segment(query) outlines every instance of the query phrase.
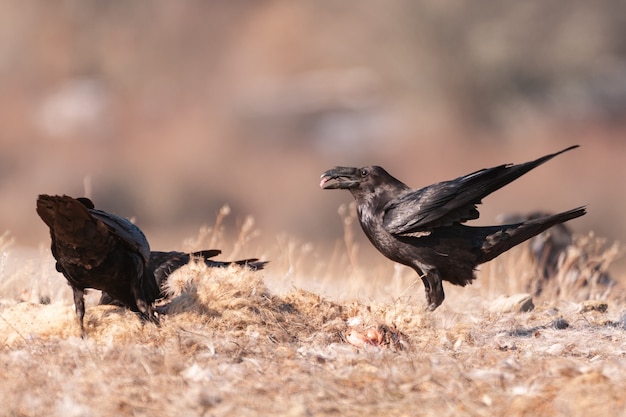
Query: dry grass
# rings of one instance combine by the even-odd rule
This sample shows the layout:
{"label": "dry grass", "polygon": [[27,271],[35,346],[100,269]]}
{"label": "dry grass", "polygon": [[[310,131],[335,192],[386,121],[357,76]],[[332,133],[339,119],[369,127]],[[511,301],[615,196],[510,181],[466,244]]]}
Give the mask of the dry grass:
{"label": "dry grass", "polygon": [[[135,314],[112,306],[89,306],[86,317],[88,340],[80,339],[69,291],[62,278],[52,271],[50,254],[42,249],[36,262],[11,269],[3,261],[0,285],[0,398],[3,416],[53,415],[74,416],[143,415],[253,416],[376,415],[402,416],[417,415],[490,415],[532,416],[624,415],[626,380],[626,318],[620,286],[601,288],[594,284],[593,274],[603,271],[618,252],[618,247],[607,247],[592,236],[580,238],[562,266],[561,277],[546,285],[533,311],[526,313],[491,312],[490,301],[500,295],[517,293],[526,287],[532,268],[522,248],[485,266],[473,287],[447,288],[447,302],[433,314],[423,311],[423,289],[411,271],[394,267],[380,257],[380,269],[365,269],[355,240],[352,210],[344,207],[340,212],[346,226],[343,240],[324,258],[315,247],[279,236],[267,269],[256,273],[238,268],[208,269],[202,264],[190,264],[171,276],[167,287],[172,301],[160,327],[141,323]],[[232,253],[249,255],[250,242],[256,233],[252,220],[247,221],[235,243],[225,241],[219,217],[216,225],[183,244],[189,250],[212,246],[232,249]],[[345,341],[355,331],[365,334],[373,329],[383,329],[381,345],[367,344],[358,348]],[[301,289],[309,279],[321,290],[343,285],[344,297],[330,297]],[[370,277],[392,272],[398,285],[390,287]],[[9,236],[0,238],[1,257],[12,256]],[[394,296],[358,296],[385,291]],[[51,301],[47,305],[37,301],[43,297]],[[593,304],[582,300],[601,299]]]}

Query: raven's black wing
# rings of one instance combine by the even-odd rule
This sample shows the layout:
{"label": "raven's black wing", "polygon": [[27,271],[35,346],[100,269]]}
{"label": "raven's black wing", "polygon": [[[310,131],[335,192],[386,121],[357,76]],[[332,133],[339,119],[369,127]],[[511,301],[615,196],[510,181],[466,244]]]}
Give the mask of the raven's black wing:
{"label": "raven's black wing", "polygon": [[[166,252],[160,251],[152,251],[150,254],[149,269],[153,271],[156,280],[159,286],[161,286],[171,273],[190,262],[191,258],[190,254],[185,252],[171,251]],[[207,259],[218,255],[222,252],[219,250],[208,250],[197,253],[197,256]]]}
{"label": "raven's black wing", "polygon": [[145,263],[148,263],[150,259],[150,246],[143,232],[133,223],[130,220],[96,209],[94,204],[89,198],[83,197],[74,199],[87,208],[90,214],[96,219],[105,224],[111,233],[119,238],[122,244],[137,253],[141,255]]}
{"label": "raven's black wing", "polygon": [[150,257],[150,247],[146,237],[142,231],[133,223],[126,219],[97,209],[89,209],[90,214],[96,219],[102,221],[108,228],[111,233],[119,238],[120,242],[133,251],[139,254],[143,259],[146,265],[148,264]]}
{"label": "raven's black wing", "polygon": [[171,273],[183,266],[187,264],[193,259],[202,260],[209,267],[227,267],[234,264],[254,270],[262,270],[267,263],[266,261],[260,261],[256,258],[252,258],[234,261],[218,261],[210,259],[220,254],[222,250],[212,249],[210,250],[203,250],[190,253],[174,251],[163,252],[159,251],[152,251],[150,254],[149,268],[153,271],[158,284],[161,286]]}
{"label": "raven's black wing", "polygon": [[480,170],[453,180],[439,183],[406,193],[388,202],[384,208],[383,225],[388,232],[398,235],[406,235],[427,232],[436,227],[468,221],[479,217],[479,213],[476,207],[484,197],[513,181],[538,166],[558,155],[579,146],[575,145],[556,153],[550,154],[532,161],[516,165],[508,164]]}

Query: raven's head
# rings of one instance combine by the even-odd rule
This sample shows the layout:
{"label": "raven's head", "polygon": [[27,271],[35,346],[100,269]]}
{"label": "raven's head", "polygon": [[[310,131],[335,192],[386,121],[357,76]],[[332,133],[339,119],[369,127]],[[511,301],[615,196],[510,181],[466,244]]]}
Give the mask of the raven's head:
{"label": "raven's head", "polygon": [[379,193],[388,190],[409,188],[389,174],[382,167],[376,166],[367,166],[362,168],[346,167],[336,167],[325,172],[321,176],[320,187],[324,189],[347,189],[351,191],[355,197],[364,193],[375,192]]}

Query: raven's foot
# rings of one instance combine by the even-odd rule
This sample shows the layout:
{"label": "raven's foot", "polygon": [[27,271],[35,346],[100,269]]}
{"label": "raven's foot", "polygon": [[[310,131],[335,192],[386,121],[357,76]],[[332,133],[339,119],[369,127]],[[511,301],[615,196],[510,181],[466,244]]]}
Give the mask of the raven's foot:
{"label": "raven's foot", "polygon": [[80,330],[81,338],[83,339],[87,339],[87,334],[85,330],[83,320],[80,320],[79,318],[78,322]]}
{"label": "raven's foot", "polygon": [[154,311],[151,307],[145,312],[139,312],[139,315],[143,323],[149,322],[154,324],[158,327],[160,326],[160,322],[159,318],[155,313],[155,309]]}
{"label": "raven's foot", "polygon": [[425,293],[428,306],[427,307],[429,311],[434,311],[437,307],[441,305],[445,298],[442,282],[437,273],[432,270],[421,277],[425,287]]}

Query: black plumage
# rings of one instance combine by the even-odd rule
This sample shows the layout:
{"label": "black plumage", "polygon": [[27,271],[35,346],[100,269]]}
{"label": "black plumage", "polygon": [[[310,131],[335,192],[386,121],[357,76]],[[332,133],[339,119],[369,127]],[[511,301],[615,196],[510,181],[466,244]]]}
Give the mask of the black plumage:
{"label": "black plumage", "polygon": [[85,313],[84,300],[84,289],[93,288],[103,291],[98,304],[110,304],[128,307],[149,321],[158,322],[152,304],[163,296],[162,286],[170,274],[193,259],[202,260],[208,267],[223,267],[237,265],[254,270],[262,270],[267,262],[252,258],[234,261],[222,261],[212,260],[222,252],[216,249],[198,251],[190,253],[175,251],[151,251],[147,239],[140,229],[128,220],[96,209],[92,201],[83,197],[74,199],[68,196],[56,196],[40,195],[37,201],[37,212],[50,229],[52,253],[56,260],[56,269],[65,276],[73,290],[76,309],[81,329],[84,335],[83,317]]}
{"label": "black plumage", "polygon": [[153,309],[153,304],[160,295],[160,291],[152,271],[149,267],[150,249],[148,242],[142,231],[128,220],[94,208],[93,204],[89,199],[83,198],[76,199],[65,195],[61,196],[39,195],[37,202],[37,213],[50,229],[52,254],[56,260],[56,269],[64,275],[73,291],[75,306],[82,334],[85,334],[83,321],[85,313],[84,294],[87,287],[105,291],[118,302],[136,312],[145,320],[159,323]]}
{"label": "black plumage", "polygon": [[550,227],[586,214],[585,208],[581,207],[561,213],[512,224],[482,227],[467,226],[461,223],[480,217],[477,205],[488,195],[556,156],[579,146],[573,146],[559,152],[525,163],[515,165],[507,164],[480,170],[452,180],[438,183],[419,189],[412,189],[389,174],[380,166],[369,166],[360,168],[337,167],[323,173],[320,186],[325,189],[349,189],[356,201],[359,220],[363,230],[373,245],[387,258],[413,268],[420,276],[425,286],[426,296],[429,309],[433,310],[441,304],[445,297],[442,284],[444,280],[463,287],[475,279],[474,272],[476,266],[491,260],[516,245],[542,232]]}

